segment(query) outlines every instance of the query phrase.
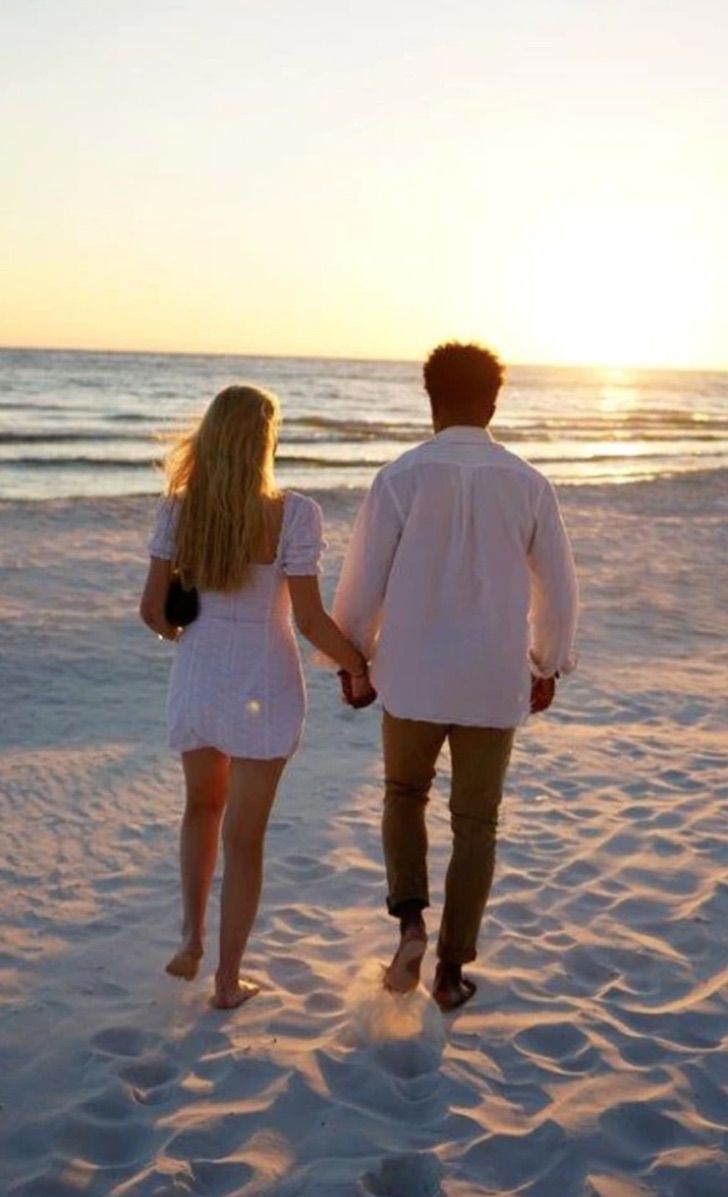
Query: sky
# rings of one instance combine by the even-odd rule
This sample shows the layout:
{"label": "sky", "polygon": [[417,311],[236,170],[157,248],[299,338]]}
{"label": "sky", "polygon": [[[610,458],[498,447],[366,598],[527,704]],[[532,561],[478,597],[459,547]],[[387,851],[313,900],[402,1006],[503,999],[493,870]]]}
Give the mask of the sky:
{"label": "sky", "polygon": [[340,0],[173,0],[0,0],[0,164],[3,176],[0,229],[0,345],[415,358],[443,339],[478,339],[512,362],[728,369],[728,71],[728,6],[724,0]]}

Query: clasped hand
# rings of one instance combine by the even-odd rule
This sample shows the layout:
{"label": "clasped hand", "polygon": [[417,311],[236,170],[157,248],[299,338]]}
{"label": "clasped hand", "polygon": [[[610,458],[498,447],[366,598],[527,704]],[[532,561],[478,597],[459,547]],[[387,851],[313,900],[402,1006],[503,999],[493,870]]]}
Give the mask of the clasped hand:
{"label": "clasped hand", "polygon": [[361,709],[373,703],[377,697],[377,692],[372,685],[369,675],[368,670],[361,676],[354,676],[342,668],[338,673],[342,690],[342,701],[355,709]]}

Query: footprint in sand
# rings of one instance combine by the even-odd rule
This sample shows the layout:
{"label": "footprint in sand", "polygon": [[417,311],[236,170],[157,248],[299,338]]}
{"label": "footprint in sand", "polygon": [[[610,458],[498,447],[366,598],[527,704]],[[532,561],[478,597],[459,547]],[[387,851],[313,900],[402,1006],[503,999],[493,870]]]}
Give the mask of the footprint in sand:
{"label": "footprint in sand", "polygon": [[554,1067],[557,1071],[581,1074],[598,1067],[600,1057],[584,1033],[567,1021],[548,1024],[538,1025],[518,1033],[513,1042],[526,1058]]}
{"label": "footprint in sand", "polygon": [[268,965],[268,972],[273,981],[279,986],[291,993],[299,995],[309,994],[313,990],[326,984],[326,978],[313,970],[306,962],[295,956],[272,957]]}
{"label": "footprint in sand", "polygon": [[[174,1134],[165,1145],[165,1155],[174,1161],[182,1161],[191,1163],[195,1160],[222,1163],[226,1161],[230,1155],[238,1151],[248,1134],[238,1111],[221,1114],[211,1114],[193,1125]],[[240,1163],[241,1177],[249,1166]]]}
{"label": "footprint in sand", "polygon": [[274,916],[288,928],[302,934],[311,932],[315,933],[322,923],[326,922],[329,917],[329,913],[322,908],[309,907],[305,908],[293,906],[286,906],[277,908]]}
{"label": "footprint in sand", "polygon": [[161,1103],[168,1099],[173,1091],[173,1083],[177,1081],[181,1071],[175,1065],[163,1058],[141,1059],[118,1069],[119,1076],[131,1086],[131,1092],[135,1101],[142,1105],[152,1105]]}
{"label": "footprint in sand", "polygon": [[400,1040],[393,1040],[376,1045],[374,1055],[386,1071],[398,1079],[406,1081],[436,1072],[442,1056],[442,1048],[441,1044],[423,1036]]}
{"label": "footprint in sand", "polygon": [[344,1002],[338,995],[327,990],[316,990],[307,996],[304,1003],[304,1007],[307,1013],[311,1014],[330,1015],[340,1014],[344,1008]]}
{"label": "footprint in sand", "polygon": [[279,866],[294,874],[299,878],[308,880],[321,879],[330,875],[335,871],[332,865],[311,856],[292,853],[281,858],[278,862]]}
{"label": "footprint in sand", "polygon": [[95,1034],[90,1041],[91,1047],[97,1051],[111,1056],[136,1057],[153,1048],[158,1046],[160,1039],[159,1035],[133,1027],[126,1027],[120,1026],[107,1028]]}
{"label": "footprint in sand", "polygon": [[83,1114],[71,1116],[55,1137],[54,1146],[56,1152],[69,1160],[80,1160],[97,1168],[112,1168],[134,1164],[148,1157],[159,1136],[153,1129],[134,1119],[129,1112],[134,1108],[129,1101],[127,1112],[122,1116],[117,1115],[112,1122],[109,1117],[109,1107],[101,1103],[99,1111],[92,1115],[93,1102],[88,1102]]}
{"label": "footprint in sand", "polygon": [[363,1175],[360,1182],[363,1192],[374,1197],[438,1197],[442,1194],[441,1181],[443,1173],[442,1165],[434,1154],[413,1154],[408,1153],[398,1156],[386,1157],[378,1168]]}

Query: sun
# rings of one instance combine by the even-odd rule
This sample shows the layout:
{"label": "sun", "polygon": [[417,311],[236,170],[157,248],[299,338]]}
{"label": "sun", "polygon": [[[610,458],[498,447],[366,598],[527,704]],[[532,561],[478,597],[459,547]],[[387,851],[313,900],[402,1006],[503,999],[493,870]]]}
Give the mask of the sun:
{"label": "sun", "polygon": [[691,342],[698,318],[699,292],[692,266],[675,243],[655,226],[605,218],[570,226],[551,239],[535,268],[533,298],[541,334],[552,361],[613,367],[669,365],[675,359],[677,347]]}

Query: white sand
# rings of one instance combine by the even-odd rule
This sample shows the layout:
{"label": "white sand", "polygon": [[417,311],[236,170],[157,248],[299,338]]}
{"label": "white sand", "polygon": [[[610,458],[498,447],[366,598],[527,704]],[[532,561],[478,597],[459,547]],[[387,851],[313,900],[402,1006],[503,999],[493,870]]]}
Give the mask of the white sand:
{"label": "white sand", "polygon": [[[563,504],[576,543],[585,599],[579,671],[560,692],[558,708],[521,730],[504,808],[498,869],[477,964],[478,996],[462,1013],[443,1020],[423,989],[406,1000],[385,994],[378,974],[394,943],[396,925],[386,917],[378,831],[381,775],[377,713],[343,710],[328,676],[310,671],[311,710],[305,744],[285,779],[269,835],[264,900],[247,965],[262,986],[262,996],[230,1015],[207,1008],[218,910],[214,899],[210,950],[198,982],[184,986],[162,972],[177,930],[176,834],[181,801],[179,766],[164,747],[163,703],[170,649],[154,640],[134,618],[150,504],[145,501],[0,506],[2,566],[0,799],[3,814],[0,1095],[0,1192],[28,1197],[268,1194],[277,1197],[416,1197],[526,1194],[533,1197],[721,1197],[728,1193],[726,1010],[726,775],[722,770],[720,593],[725,594],[726,479],[716,476],[622,488],[567,490]],[[445,762],[432,809],[433,942],[447,850]],[[335,572],[356,499],[329,498],[330,576]]]}

